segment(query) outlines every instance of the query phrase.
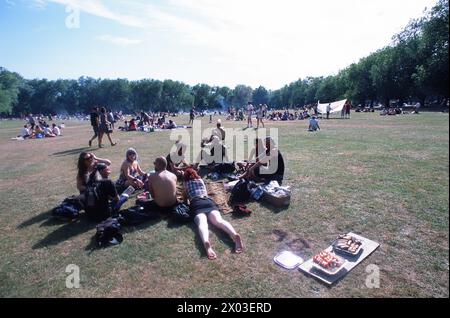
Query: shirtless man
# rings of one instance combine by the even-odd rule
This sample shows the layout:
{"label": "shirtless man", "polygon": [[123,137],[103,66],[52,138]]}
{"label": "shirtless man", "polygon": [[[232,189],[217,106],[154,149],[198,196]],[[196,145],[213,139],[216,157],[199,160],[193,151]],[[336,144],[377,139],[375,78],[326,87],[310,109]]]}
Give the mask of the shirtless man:
{"label": "shirtless man", "polygon": [[157,157],[154,163],[155,173],[150,175],[148,179],[149,191],[156,205],[161,208],[166,208],[174,206],[177,202],[176,193],[176,185],[177,179],[176,175],[166,170],[167,164],[166,158],[162,157]]}

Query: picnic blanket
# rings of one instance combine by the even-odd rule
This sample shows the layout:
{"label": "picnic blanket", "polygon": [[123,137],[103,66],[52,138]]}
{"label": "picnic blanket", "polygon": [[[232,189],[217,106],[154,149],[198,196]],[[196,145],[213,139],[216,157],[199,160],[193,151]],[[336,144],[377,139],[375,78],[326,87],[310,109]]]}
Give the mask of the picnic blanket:
{"label": "picnic blanket", "polygon": [[[210,182],[206,181],[205,183],[208,195],[216,204],[219,208],[222,214],[227,214],[233,212],[233,208],[228,204],[230,194],[226,191],[223,182]],[[183,199],[183,183],[177,183],[177,199],[181,202]]]}
{"label": "picnic blanket", "polygon": [[[331,276],[320,271],[313,267],[313,260],[312,258],[300,265],[299,270],[300,270],[310,275],[327,284],[327,285],[331,285],[341,279],[356,266],[360,263],[371,254],[379,247],[379,243],[368,239],[356,234],[350,232],[348,234],[362,241],[362,245],[360,253],[354,256],[348,255],[339,254],[339,256],[348,261],[341,270],[336,274]],[[334,248],[330,245],[329,247],[325,249],[327,252],[331,252]]]}
{"label": "picnic blanket", "polygon": [[223,214],[227,214],[233,212],[233,208],[228,204],[230,195],[225,189],[224,184],[221,182],[207,182],[205,183],[207,190],[208,196],[214,201],[219,208],[221,213]]}

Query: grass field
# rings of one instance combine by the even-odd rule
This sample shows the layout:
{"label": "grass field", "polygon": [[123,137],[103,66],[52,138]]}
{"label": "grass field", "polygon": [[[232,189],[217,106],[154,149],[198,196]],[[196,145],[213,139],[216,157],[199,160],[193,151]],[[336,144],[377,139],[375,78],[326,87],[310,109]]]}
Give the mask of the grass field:
{"label": "grass field", "polygon": [[[449,297],[449,114],[435,113],[382,117],[375,113],[357,113],[349,120],[320,120],[322,131],[308,134],[306,121],[267,123],[268,127],[278,127],[280,147],[286,161],[286,185],[292,186],[293,192],[290,208],[279,211],[256,202],[249,204],[254,213],[248,218],[236,218],[230,214],[224,215],[242,235],[246,250],[240,255],[232,253],[233,243],[219,231],[211,230],[211,241],[218,255],[214,262],[207,259],[193,225],[174,226],[167,218],[124,230],[124,242],[120,245],[102,250],[92,249],[95,226],[83,218],[73,223],[61,223],[50,219],[48,211],[66,197],[75,193],[76,160],[80,152],[88,149],[87,142],[91,135],[89,122],[67,122],[63,137],[43,140],[17,141],[9,139],[19,133],[22,121],[0,121],[0,297],[289,297]],[[288,271],[276,266],[272,259],[277,252],[288,249],[306,258],[328,246],[335,236],[350,230],[380,243],[380,248],[354,269],[341,281],[330,288],[296,270]],[[92,148],[98,156],[112,159],[112,178],[116,179],[126,149],[132,145],[139,151],[142,168],[152,170],[154,157],[168,154],[171,144],[168,132],[146,133],[127,133],[116,131],[113,136],[120,141],[116,147]],[[69,263],[80,266],[81,280],[79,289],[66,289],[66,267]],[[366,288],[366,265],[375,264],[381,269],[380,288]],[[223,121],[225,127],[243,127],[242,123]],[[177,118],[177,124],[187,124],[187,119]],[[208,125],[205,117],[203,127]]]}

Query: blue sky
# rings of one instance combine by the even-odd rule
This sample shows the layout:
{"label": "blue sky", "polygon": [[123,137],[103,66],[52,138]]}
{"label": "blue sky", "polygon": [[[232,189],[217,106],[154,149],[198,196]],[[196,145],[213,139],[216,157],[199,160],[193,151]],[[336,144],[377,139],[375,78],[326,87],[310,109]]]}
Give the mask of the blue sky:
{"label": "blue sky", "polygon": [[19,73],[26,78],[77,78],[81,76],[108,78],[127,78],[131,80],[146,78],[179,80],[191,85],[198,83],[234,87],[238,84],[250,85],[254,88],[262,85],[269,89],[276,89],[299,78],[331,75],[372,52],[389,44],[392,36],[406,26],[410,19],[420,17],[426,7],[432,7],[436,0],[309,0],[135,0],[0,0],[0,66]]}

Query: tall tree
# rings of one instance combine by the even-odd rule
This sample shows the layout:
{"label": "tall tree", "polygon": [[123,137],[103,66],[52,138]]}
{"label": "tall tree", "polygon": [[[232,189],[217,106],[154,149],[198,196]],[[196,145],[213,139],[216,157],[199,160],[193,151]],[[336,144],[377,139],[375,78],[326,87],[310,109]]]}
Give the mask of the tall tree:
{"label": "tall tree", "polygon": [[252,94],[253,103],[256,105],[263,104],[268,104],[269,100],[269,93],[265,87],[261,86],[260,86],[254,90]]}

